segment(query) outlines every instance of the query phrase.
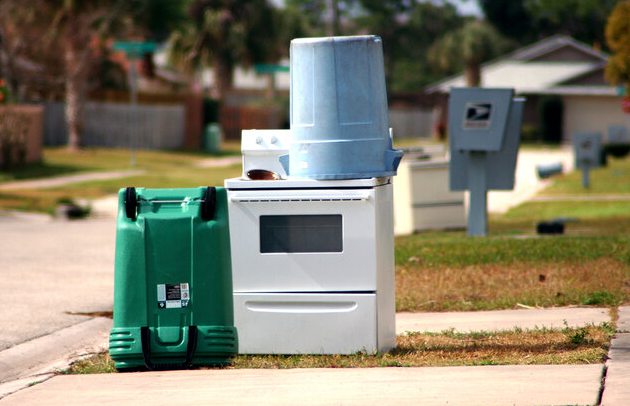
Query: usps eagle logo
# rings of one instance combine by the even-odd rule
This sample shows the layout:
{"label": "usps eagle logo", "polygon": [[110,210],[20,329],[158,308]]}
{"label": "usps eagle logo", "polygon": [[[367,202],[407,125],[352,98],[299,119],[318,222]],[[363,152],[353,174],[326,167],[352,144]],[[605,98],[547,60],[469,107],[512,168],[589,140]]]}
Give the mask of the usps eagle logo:
{"label": "usps eagle logo", "polygon": [[465,107],[464,112],[464,122],[463,129],[487,129],[490,127],[493,105],[489,102],[468,102]]}

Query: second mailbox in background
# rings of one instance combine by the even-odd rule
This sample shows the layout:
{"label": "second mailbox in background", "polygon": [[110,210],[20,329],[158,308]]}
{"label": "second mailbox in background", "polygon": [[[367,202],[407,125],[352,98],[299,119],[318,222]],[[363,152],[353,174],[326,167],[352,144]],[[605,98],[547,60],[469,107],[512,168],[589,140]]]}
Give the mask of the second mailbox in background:
{"label": "second mailbox in background", "polygon": [[575,158],[575,165],[578,167],[585,165],[592,167],[596,167],[600,166],[602,142],[602,134],[598,132],[576,132],[572,136]]}

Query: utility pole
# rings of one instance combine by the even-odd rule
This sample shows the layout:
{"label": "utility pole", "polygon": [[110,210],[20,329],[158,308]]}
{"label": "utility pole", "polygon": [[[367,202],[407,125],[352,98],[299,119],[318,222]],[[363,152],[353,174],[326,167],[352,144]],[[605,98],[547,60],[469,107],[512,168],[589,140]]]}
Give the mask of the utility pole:
{"label": "utility pole", "polygon": [[326,0],[327,16],[327,36],[332,37],[340,34],[339,23],[339,13],[338,0]]}

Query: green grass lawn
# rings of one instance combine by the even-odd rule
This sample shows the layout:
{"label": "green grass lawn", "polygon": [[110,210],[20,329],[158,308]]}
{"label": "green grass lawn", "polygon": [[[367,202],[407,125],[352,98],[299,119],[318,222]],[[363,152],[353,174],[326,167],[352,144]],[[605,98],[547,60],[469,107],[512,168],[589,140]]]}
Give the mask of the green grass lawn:
{"label": "green grass lawn", "polygon": [[625,235],[589,237],[574,236],[517,238],[508,236],[492,236],[485,238],[470,238],[461,233],[455,233],[448,235],[428,233],[396,238],[396,311],[431,311],[488,310],[515,308],[519,305],[549,307],[553,306],[582,305],[615,306],[630,299],[630,241]]}
{"label": "green grass lawn", "polygon": [[41,163],[26,165],[21,168],[10,171],[0,171],[0,183],[15,181],[91,172],[117,171],[137,169],[155,170],[159,171],[165,168],[175,165],[186,165],[191,161],[195,162],[207,158],[240,155],[240,147],[238,143],[233,141],[223,142],[221,153],[211,153],[199,151],[169,151],[141,150],[135,152],[136,166],[131,168],[131,155],[128,149],[86,148],[78,152],[68,152],[65,147],[47,147],[43,149],[43,158]]}
{"label": "green grass lawn", "polygon": [[[451,232],[433,231],[395,238],[397,311],[436,311],[516,308],[519,304],[531,306],[597,305],[615,306],[630,299],[630,201],[593,201],[563,200],[526,202],[501,215],[490,215],[488,238],[470,238],[462,231]],[[95,198],[116,193],[120,188],[128,186],[159,188],[191,187],[208,185],[221,186],[225,178],[238,176],[241,171],[240,165],[220,168],[201,168],[196,165],[209,155],[200,153],[156,151],[138,151],[136,169],[146,170],[145,174],[125,178],[72,184],[57,188],[34,190],[8,190],[0,192],[0,207],[50,213],[61,200]],[[58,174],[61,170],[79,172],[129,169],[129,152],[125,150],[89,149],[79,153],[70,153],[63,149],[52,148],[45,151],[45,164],[38,169],[29,168],[31,175],[43,167],[56,169],[49,171],[49,175]],[[619,194],[630,187],[630,159],[611,159],[609,166],[593,171],[593,190],[584,193],[575,183],[580,173],[557,177],[545,193],[549,195],[584,194]],[[558,217],[571,217],[580,220],[566,225],[566,232],[563,236],[541,237],[535,234],[536,222]]]}
{"label": "green grass lawn", "polygon": [[[514,308],[520,305],[549,307],[554,306],[579,305],[615,306],[630,301],[630,200],[611,200],[584,201],[570,200],[526,202],[501,215],[491,215],[489,221],[489,236],[485,238],[469,238],[464,231],[448,232],[426,232],[396,238],[396,294],[398,311],[434,311],[499,309]],[[550,196],[621,195],[630,193],[630,158],[610,160],[608,166],[593,171],[592,188],[586,191],[581,187],[579,171],[559,177],[542,194]],[[566,223],[565,234],[557,236],[537,236],[536,222],[560,217],[572,218],[577,221]]]}
{"label": "green grass lawn", "polygon": [[602,195],[608,194],[617,195],[630,195],[630,159],[609,157],[607,166],[594,169],[590,171],[590,188],[586,189],[582,187],[582,173],[578,170],[570,173],[557,176],[554,183],[543,191],[540,195],[553,196],[579,196]]}
{"label": "green grass lawn", "polygon": [[80,152],[69,152],[62,148],[46,148],[44,152],[44,160],[42,164],[28,166],[21,170],[9,173],[0,171],[0,183],[10,181],[80,173],[132,170],[143,170],[147,173],[130,177],[70,184],[60,187],[41,189],[8,190],[0,191],[0,208],[52,213],[60,201],[86,198],[93,199],[116,193],[121,188],[129,186],[155,188],[178,188],[202,186],[222,186],[224,179],[239,176],[241,172],[240,164],[229,167],[203,168],[197,166],[199,162],[208,158],[235,154],[234,143],[230,143],[219,156],[198,152],[168,151],[136,151],[136,166],[130,167],[130,151],[119,149],[86,149]]}

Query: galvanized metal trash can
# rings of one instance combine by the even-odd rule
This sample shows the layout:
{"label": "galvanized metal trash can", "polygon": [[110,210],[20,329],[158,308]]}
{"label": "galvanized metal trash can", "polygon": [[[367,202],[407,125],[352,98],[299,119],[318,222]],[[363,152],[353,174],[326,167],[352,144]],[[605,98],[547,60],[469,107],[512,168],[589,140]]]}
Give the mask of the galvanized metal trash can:
{"label": "galvanized metal trash can", "polygon": [[233,322],[233,303],[230,248],[226,191],[222,188],[204,187],[185,189],[159,189],[129,188],[120,190],[116,243],[114,305],[114,324],[110,334],[109,352],[118,370],[141,369],[171,369],[186,368],[192,365],[222,365],[228,363],[232,355],[238,352],[237,332]]}

